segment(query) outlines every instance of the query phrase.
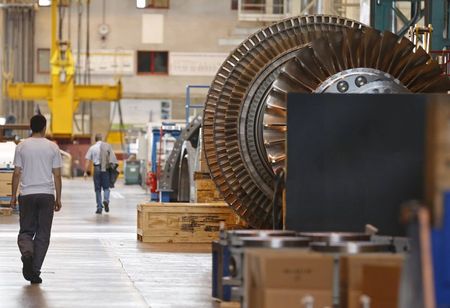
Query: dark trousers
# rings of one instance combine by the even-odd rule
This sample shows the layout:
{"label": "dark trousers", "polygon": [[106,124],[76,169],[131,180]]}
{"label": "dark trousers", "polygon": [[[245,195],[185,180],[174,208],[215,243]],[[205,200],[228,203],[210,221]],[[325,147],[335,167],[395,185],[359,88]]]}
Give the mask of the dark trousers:
{"label": "dark trousers", "polygon": [[94,183],[94,187],[96,195],[96,198],[97,208],[101,210],[102,208],[102,198],[101,191],[103,188],[104,197],[103,195],[103,200],[109,203],[110,189],[110,181],[109,172],[102,172],[100,166],[94,166],[94,177],[93,175]]}
{"label": "dark trousers", "polygon": [[50,194],[33,194],[18,197],[20,211],[20,229],[18,237],[18,245],[22,256],[33,256],[33,270],[39,273],[45,258],[49,246],[52,222],[53,218],[55,201],[54,196]]}

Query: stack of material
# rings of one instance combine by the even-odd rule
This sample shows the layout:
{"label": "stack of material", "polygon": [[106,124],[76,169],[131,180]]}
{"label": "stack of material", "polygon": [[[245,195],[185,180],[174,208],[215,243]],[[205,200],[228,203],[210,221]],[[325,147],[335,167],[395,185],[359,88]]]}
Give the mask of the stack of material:
{"label": "stack of material", "polygon": [[220,202],[224,202],[214,182],[211,178],[209,173],[199,172],[194,172],[195,192],[195,202],[200,203]]}
{"label": "stack of material", "polygon": [[0,216],[8,216],[12,214],[12,209],[8,206],[10,206],[10,201],[12,189],[12,171],[0,171]]}

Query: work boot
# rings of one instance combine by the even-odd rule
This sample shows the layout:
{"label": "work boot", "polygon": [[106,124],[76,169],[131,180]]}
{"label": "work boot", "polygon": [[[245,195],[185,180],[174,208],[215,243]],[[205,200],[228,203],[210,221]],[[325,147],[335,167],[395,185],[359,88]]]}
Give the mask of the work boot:
{"label": "work boot", "polygon": [[26,280],[30,281],[33,275],[33,257],[29,255],[25,255],[21,257],[21,259],[23,264],[23,268],[22,270],[23,276]]}
{"label": "work boot", "polygon": [[40,278],[40,274],[36,272],[33,272],[30,280],[31,284],[38,284],[42,283],[42,279]]}
{"label": "work boot", "polygon": [[104,209],[105,207],[105,212],[109,212],[109,202],[107,201],[103,201]]}

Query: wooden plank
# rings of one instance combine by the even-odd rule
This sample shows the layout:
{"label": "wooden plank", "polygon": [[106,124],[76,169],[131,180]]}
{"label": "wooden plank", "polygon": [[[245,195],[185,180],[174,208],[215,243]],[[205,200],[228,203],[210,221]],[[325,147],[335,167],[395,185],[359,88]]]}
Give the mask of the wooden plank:
{"label": "wooden plank", "polygon": [[144,203],[138,205],[138,209],[142,211],[153,212],[159,212],[164,213],[169,212],[178,213],[181,211],[197,213],[201,211],[213,213],[227,211],[231,208],[227,204],[223,202],[203,203],[154,203]]}
{"label": "wooden plank", "polygon": [[209,172],[194,172],[194,180],[205,179],[211,179],[211,176]]}

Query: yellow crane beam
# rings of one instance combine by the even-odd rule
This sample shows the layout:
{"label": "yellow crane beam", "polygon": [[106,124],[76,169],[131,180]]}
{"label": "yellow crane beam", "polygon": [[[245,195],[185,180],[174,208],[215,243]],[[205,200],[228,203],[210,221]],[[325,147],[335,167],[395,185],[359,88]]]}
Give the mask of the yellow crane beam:
{"label": "yellow crane beam", "polygon": [[19,83],[7,82],[7,93],[8,97],[14,100],[47,100],[51,113],[51,131],[54,136],[71,136],[73,132],[73,115],[77,108],[80,101],[91,101],[95,102],[108,101],[116,101],[120,99],[122,95],[122,87],[120,81],[115,86],[107,85],[75,85],[75,66],[70,47],[70,42],[60,42],[57,38],[57,25],[58,4],[65,4],[64,0],[52,0],[51,7],[51,21],[52,25],[51,30],[51,57],[50,61],[51,71],[51,84]]}
{"label": "yellow crane beam", "polygon": [[22,83],[21,83],[7,83],[7,94],[10,99],[15,100],[51,100],[52,94],[52,86],[49,84]]}

